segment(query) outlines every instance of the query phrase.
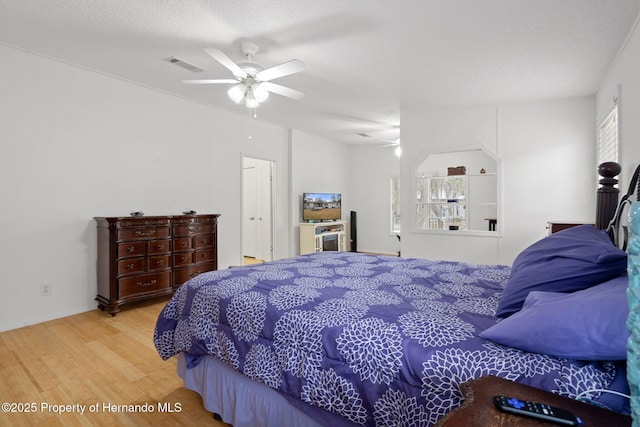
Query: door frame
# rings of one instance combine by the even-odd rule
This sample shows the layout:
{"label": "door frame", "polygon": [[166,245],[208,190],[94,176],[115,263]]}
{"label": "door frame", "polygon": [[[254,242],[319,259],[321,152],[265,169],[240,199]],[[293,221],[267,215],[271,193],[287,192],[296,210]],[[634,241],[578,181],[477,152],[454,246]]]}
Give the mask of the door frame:
{"label": "door frame", "polygon": [[241,214],[240,221],[241,261],[244,262],[244,215],[245,217],[244,206],[245,197],[244,190],[244,175],[245,159],[249,159],[261,162],[267,162],[269,166],[270,182],[268,198],[270,217],[269,232],[270,240],[267,251],[270,259],[264,259],[264,261],[270,261],[274,259],[275,247],[275,228],[276,184],[276,161],[271,159],[261,158],[253,155],[241,154],[241,163],[240,167],[241,171],[241,190],[240,210]]}

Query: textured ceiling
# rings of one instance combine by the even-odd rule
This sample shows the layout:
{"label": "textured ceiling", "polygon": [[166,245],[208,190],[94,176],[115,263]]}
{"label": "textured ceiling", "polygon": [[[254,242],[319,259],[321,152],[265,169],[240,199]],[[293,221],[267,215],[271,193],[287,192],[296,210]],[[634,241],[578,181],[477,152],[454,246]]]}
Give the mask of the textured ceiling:
{"label": "textured ceiling", "polygon": [[[268,67],[296,58],[306,63],[306,72],[273,81],[307,93],[299,102],[273,94],[258,110],[258,119],[351,143],[380,143],[379,139],[393,139],[399,134],[400,108],[425,108],[434,106],[526,101],[594,94],[639,14],[640,0],[276,0],[0,0],[0,43],[53,58],[227,110],[249,115],[247,108],[233,104],[226,95],[227,85],[198,86],[181,84],[181,79],[230,78],[232,73],[201,51],[206,47],[218,47],[234,60],[241,60],[240,41],[249,40],[261,46],[255,60]],[[173,55],[207,70],[196,74],[162,60]],[[365,138],[356,134],[365,132],[377,138]]]}

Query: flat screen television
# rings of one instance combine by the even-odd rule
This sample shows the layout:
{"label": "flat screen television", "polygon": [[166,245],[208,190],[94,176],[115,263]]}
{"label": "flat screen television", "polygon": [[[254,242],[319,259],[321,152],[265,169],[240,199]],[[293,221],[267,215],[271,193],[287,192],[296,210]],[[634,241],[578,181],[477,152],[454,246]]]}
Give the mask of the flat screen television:
{"label": "flat screen television", "polygon": [[339,220],[342,218],[341,205],[341,193],[303,193],[303,221],[324,221]]}

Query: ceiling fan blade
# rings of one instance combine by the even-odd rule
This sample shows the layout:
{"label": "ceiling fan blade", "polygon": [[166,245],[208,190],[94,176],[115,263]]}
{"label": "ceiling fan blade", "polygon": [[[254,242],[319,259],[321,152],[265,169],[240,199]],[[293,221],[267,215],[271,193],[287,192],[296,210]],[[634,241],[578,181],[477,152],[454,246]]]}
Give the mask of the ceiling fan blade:
{"label": "ceiling fan blade", "polygon": [[397,146],[401,145],[397,142],[389,142],[389,143],[382,145],[379,146],[380,148],[389,147]]}
{"label": "ceiling fan blade", "polygon": [[[380,138],[373,135],[369,133],[367,133],[361,132],[363,133],[358,133],[358,135],[363,137],[370,138],[377,141],[382,142],[387,144],[380,145],[377,147],[384,148],[384,147],[399,146],[400,144],[400,139],[399,137],[394,139]],[[381,133],[385,131],[380,131],[377,133]]]}
{"label": "ceiling fan blade", "polygon": [[391,140],[385,139],[381,139],[381,141],[386,142],[387,142],[389,146],[400,145],[400,138],[398,138]]}
{"label": "ceiling fan blade", "polygon": [[220,63],[227,68],[236,76],[243,78],[247,77],[247,73],[243,70],[224,53],[220,50],[216,48],[205,48],[203,51],[215,59]]}
{"label": "ceiling fan blade", "polygon": [[296,59],[290,61],[268,68],[256,74],[255,78],[259,81],[264,82],[288,75],[300,72],[305,70],[305,64]]}
{"label": "ceiling fan blade", "polygon": [[267,91],[298,100],[303,98],[305,95],[305,93],[300,91],[269,82],[261,82],[260,85],[262,85]]}
{"label": "ceiling fan blade", "polygon": [[182,83],[189,84],[222,84],[227,83],[227,84],[231,83],[231,84],[239,82],[237,81],[239,80],[231,79],[204,79],[202,80],[183,80]]}

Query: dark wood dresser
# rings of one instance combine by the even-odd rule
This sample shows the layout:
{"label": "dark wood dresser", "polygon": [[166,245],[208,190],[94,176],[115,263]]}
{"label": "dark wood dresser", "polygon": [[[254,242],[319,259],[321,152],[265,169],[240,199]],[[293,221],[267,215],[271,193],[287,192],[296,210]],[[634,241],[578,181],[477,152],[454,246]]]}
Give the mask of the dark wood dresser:
{"label": "dark wood dresser", "polygon": [[97,295],[98,307],[102,310],[106,310],[113,316],[120,311],[120,306],[124,304],[173,293],[175,289],[192,277],[201,273],[217,269],[217,226],[218,214],[205,215],[158,216],[138,217],[96,217],[98,238],[97,283]]}

